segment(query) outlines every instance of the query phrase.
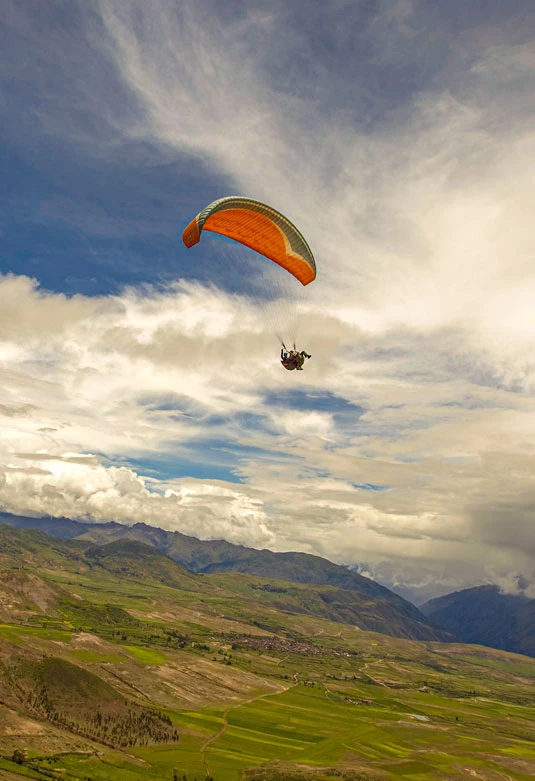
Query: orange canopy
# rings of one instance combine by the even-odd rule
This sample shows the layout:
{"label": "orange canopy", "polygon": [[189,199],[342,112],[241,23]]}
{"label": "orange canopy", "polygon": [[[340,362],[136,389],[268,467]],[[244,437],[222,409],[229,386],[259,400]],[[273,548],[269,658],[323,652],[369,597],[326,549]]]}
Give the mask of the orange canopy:
{"label": "orange canopy", "polygon": [[215,232],[235,240],[270,259],[285,269],[306,286],[316,278],[316,264],[311,251],[304,237],[286,217],[271,207],[252,199],[239,196],[231,196],[216,200],[199,213],[187,226],[182,235],[185,246],[189,248],[199,242],[203,230]]}

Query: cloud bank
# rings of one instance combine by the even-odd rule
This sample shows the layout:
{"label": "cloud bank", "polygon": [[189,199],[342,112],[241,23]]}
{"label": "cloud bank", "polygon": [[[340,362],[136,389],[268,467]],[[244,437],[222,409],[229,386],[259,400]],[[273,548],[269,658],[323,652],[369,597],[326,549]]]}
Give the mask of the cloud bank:
{"label": "cloud bank", "polygon": [[[509,19],[465,19],[463,34],[416,2],[377,3],[367,10],[330,3],[327,38],[299,25],[287,4],[235,4],[214,21],[211,3],[113,2],[100,1],[72,21],[88,56],[98,54],[111,80],[103,90],[100,71],[66,90],[84,100],[94,124],[65,115],[61,89],[38,112],[43,130],[88,155],[113,156],[127,149],[141,167],[149,145],[165,160],[188,160],[201,177],[218,176],[231,191],[248,193],[285,210],[306,234],[318,260],[319,278],[299,303],[301,329],[313,358],[299,378],[280,371],[269,324],[250,298],[182,276],[164,287],[131,287],[114,296],[67,296],[46,291],[24,274],[0,277],[0,504],[3,510],[132,523],[140,520],[205,538],[221,537],[252,546],[310,551],[347,564],[365,562],[369,572],[406,586],[426,588],[433,579],[446,591],[475,583],[533,576],[535,385],[533,236],[535,133],[532,79],[535,53],[513,7]],[[50,74],[66,67],[76,52],[61,45],[61,26],[54,44],[39,51]],[[12,25],[29,41],[36,36],[31,20],[12,6]],[[89,132],[104,116],[107,131]],[[198,258],[212,252],[200,244]]]}

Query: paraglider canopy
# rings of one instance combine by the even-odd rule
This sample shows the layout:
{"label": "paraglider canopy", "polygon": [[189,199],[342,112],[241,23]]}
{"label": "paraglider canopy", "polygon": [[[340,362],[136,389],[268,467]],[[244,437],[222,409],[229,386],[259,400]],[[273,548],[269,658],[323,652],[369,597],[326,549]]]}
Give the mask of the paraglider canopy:
{"label": "paraglider canopy", "polygon": [[285,269],[305,286],[316,278],[316,264],[312,253],[304,237],[286,217],[271,207],[256,200],[239,196],[230,196],[213,201],[189,223],[182,234],[182,238],[186,247],[190,248],[199,242],[203,230],[215,232],[231,238],[270,259]]}

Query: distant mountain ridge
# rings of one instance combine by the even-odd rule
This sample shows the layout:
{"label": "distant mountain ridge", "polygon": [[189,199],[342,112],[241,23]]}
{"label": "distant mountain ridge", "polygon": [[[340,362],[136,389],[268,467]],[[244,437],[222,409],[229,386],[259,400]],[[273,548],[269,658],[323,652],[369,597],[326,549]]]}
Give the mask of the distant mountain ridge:
{"label": "distant mountain ridge", "polygon": [[358,623],[359,604],[366,628],[394,636],[423,640],[444,640],[451,639],[448,633],[438,627],[411,604],[382,586],[369,579],[320,557],[303,553],[277,553],[267,550],[259,551],[223,541],[202,541],[178,532],[170,532],[141,523],[129,527],[113,522],[102,524],[82,523],[68,519],[44,518],[30,518],[0,513],[0,522],[21,529],[37,529],[56,538],[87,543],[91,542],[110,549],[110,543],[133,540],[153,547],[189,571],[200,574],[237,573],[299,584],[315,586],[316,612],[320,609],[327,618],[330,614],[331,620]]}
{"label": "distant mountain ridge", "polygon": [[489,646],[498,649],[535,656],[535,602],[522,595],[503,594],[497,585],[484,585],[448,594],[431,600],[421,606],[420,611],[451,633],[459,640],[463,642]]}

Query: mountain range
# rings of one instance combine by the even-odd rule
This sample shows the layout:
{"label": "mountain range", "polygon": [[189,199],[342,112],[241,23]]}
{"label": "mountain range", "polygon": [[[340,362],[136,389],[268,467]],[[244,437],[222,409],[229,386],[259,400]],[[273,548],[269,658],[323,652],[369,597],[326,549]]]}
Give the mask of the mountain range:
{"label": "mountain range", "polygon": [[495,648],[535,656],[535,600],[531,600],[521,594],[516,595],[502,593],[497,585],[483,585],[449,594],[429,601],[419,608],[423,613],[463,642],[489,646]]}
{"label": "mountain range", "polygon": [[[459,591],[430,600],[418,608],[380,584],[350,569],[314,555],[296,552],[282,553],[253,549],[220,540],[202,540],[142,523],[129,526],[113,522],[101,524],[86,523],[63,518],[32,518],[0,513],[0,522],[21,529],[37,529],[53,537],[82,546],[88,557],[94,557],[109,566],[116,559],[116,571],[120,572],[119,559],[127,555],[131,571],[143,560],[163,572],[173,581],[169,569],[171,561],[181,566],[182,579],[187,573],[202,575],[242,574],[263,580],[253,588],[276,590],[277,606],[283,610],[312,614],[392,636],[421,640],[446,640],[450,639],[535,656],[535,602],[522,595],[503,594],[497,586],[485,585]],[[297,584],[309,587],[306,592],[297,588]]]}
{"label": "mountain range", "polygon": [[[313,589],[300,606],[299,611],[325,615],[332,620],[355,624],[361,628],[384,633],[392,636],[423,640],[438,640],[451,639],[449,633],[439,628],[413,605],[381,585],[348,569],[320,557],[304,553],[277,553],[267,550],[256,550],[219,540],[202,541],[175,531],[171,532],[141,523],[130,526],[114,523],[96,524],[84,523],[61,518],[31,518],[0,513],[0,522],[21,529],[38,529],[48,535],[88,547],[90,543],[105,547],[107,557],[114,551],[125,550],[117,546],[120,541],[132,540],[155,549],[190,572],[204,575],[238,573],[259,578],[306,585]],[[279,593],[280,606],[287,602],[290,610],[295,609],[296,590],[287,587]],[[136,554],[142,555],[140,547]]]}

